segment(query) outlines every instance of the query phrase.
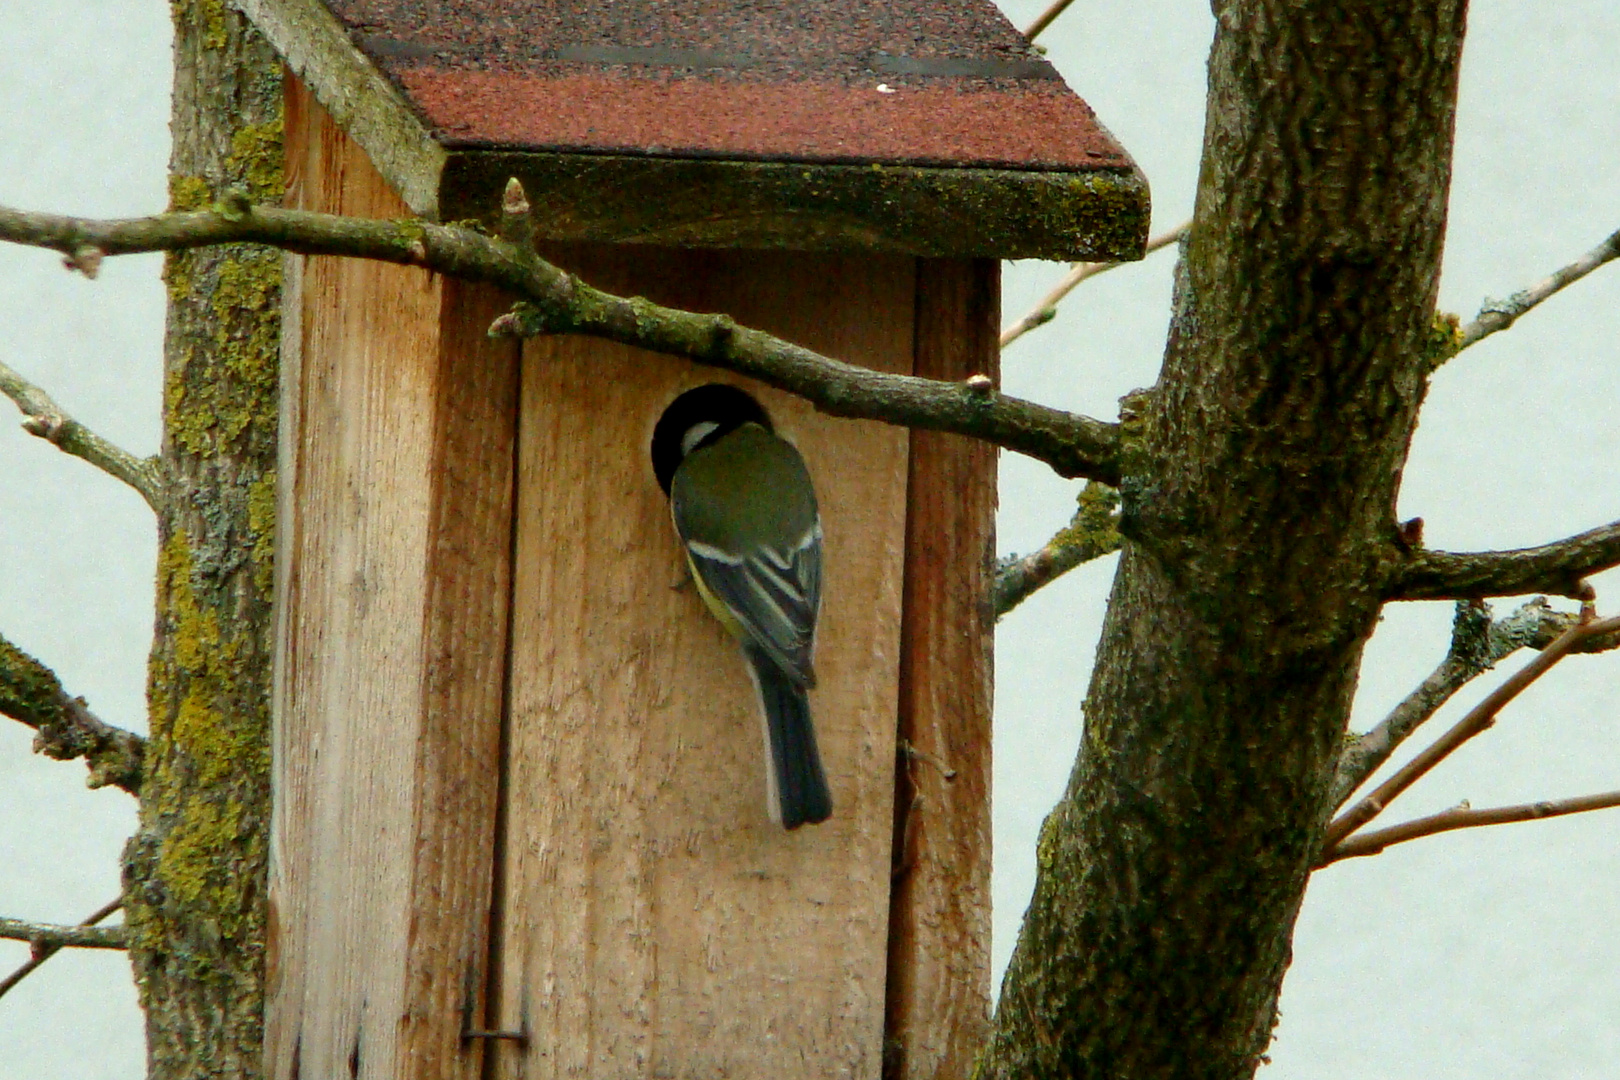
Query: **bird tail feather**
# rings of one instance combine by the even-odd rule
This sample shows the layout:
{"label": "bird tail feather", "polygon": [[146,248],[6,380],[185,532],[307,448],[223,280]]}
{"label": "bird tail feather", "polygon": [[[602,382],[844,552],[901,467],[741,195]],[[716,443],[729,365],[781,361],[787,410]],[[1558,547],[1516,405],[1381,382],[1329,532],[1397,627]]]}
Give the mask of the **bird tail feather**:
{"label": "bird tail feather", "polygon": [[761,697],[766,739],[771,766],[768,774],[772,817],[789,830],[826,820],[832,813],[831,797],[817,745],[806,690],[790,678],[764,651],[750,645],[744,648]]}

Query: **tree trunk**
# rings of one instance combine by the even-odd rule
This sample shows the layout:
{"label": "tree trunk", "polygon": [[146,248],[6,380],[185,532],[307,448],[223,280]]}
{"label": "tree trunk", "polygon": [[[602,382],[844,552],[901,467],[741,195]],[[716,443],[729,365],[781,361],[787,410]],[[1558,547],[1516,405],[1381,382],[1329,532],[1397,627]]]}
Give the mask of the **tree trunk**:
{"label": "tree trunk", "polygon": [[[267,841],[270,804],[268,755],[278,336],[281,255],[272,249],[230,246],[173,254],[166,265],[169,306],[166,346],[163,457],[172,484],[160,516],[156,627],[149,669],[150,736],[138,831],[126,850],[124,874],[130,953],[147,1022],[148,1072],[153,1079],[258,1077],[261,1073]],[[244,187],[254,202],[278,202],[282,184],[280,67],[272,52],[236,12],[219,3],[177,2],[170,192],[173,209],[206,207],[227,185]]]}
{"label": "tree trunk", "polygon": [[1252,1076],[1269,1043],[1294,922],[1328,809],[1327,797],[1363,645],[1375,624],[1395,543],[1393,508],[1400,473],[1425,388],[1426,354],[1445,220],[1465,0],[1245,0],[1217,4],[1205,146],[1194,227],[1183,257],[1167,358],[1122,483],[1124,548],[1087,702],[1085,738],[1066,793],[1041,832],[1038,884],[1003,989],[995,1030],[980,1071],[991,1077],[1231,1078]]}

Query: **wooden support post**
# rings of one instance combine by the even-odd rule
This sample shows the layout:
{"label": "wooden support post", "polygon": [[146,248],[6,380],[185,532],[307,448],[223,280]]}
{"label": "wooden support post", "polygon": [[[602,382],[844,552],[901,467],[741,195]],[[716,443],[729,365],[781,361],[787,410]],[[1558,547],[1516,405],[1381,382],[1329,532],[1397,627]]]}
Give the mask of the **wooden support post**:
{"label": "wooden support post", "polygon": [[[942,1080],[967,1076],[988,1028],[990,1002],[991,734],[994,613],[991,606],[995,553],[996,449],[953,435],[916,431],[911,442],[899,719],[900,761],[895,804],[895,869],[891,916],[884,1076],[889,1080]],[[999,383],[999,262],[986,259],[918,259],[915,370],[918,376],[955,381],[981,374]]]}

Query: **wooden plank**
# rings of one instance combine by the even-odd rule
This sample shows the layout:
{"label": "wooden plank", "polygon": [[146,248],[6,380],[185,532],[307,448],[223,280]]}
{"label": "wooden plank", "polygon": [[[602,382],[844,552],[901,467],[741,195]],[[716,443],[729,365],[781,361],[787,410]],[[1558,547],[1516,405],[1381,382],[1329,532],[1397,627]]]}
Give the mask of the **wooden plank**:
{"label": "wooden plank", "polygon": [[478,150],[450,153],[436,200],[442,219],[473,217],[494,223],[505,178],[516,175],[530,193],[547,193],[533,205],[538,234],[551,239],[715,248],[761,248],[962,257],[976,255],[1063,260],[1129,260],[1142,258],[1147,236],[1151,192],[1139,170],[1083,172],[849,164],[632,155]]}
{"label": "wooden plank", "polygon": [[[498,1020],[531,1031],[529,1047],[501,1046],[496,1077],[877,1077],[881,1065],[908,434],[893,427],[820,417],[798,400],[746,383],[805,455],[820,494],[826,537],[826,586],[812,705],[836,806],[830,822],[785,833],[766,817],[763,748],[755,699],[737,648],[690,588],[647,452],[653,424],[680,389],[731,377],[597,340],[556,337],[529,342],[524,356],[510,711],[510,770]],[[552,257],[597,285],[701,310],[719,310],[832,355],[893,372],[911,370],[915,267],[911,259],[747,252],[708,253],[628,248],[555,250]]]}
{"label": "wooden plank", "polygon": [[[347,260],[306,259],[292,277],[288,378],[283,383],[276,700],[267,1071],[277,1079],[346,1075],[366,1078],[475,1077],[481,1066],[479,1047],[461,1044],[462,1003],[469,974],[477,983],[484,963],[493,851],[507,620],[517,349],[483,333],[504,303],[489,290],[450,284],[417,269]],[[289,83],[287,120],[290,202],[306,208],[375,217],[404,216],[406,209],[365,158],[295,83]]]}
{"label": "wooden plank", "polygon": [[[990,1003],[991,737],[994,614],[990,603],[995,560],[996,450],[984,444],[952,435],[916,431],[911,446],[899,718],[900,738],[913,749],[897,779],[895,826],[896,868],[890,931],[885,1075],[899,1080],[941,1080],[968,1076],[988,1028]],[[915,374],[957,381],[978,373],[998,377],[999,263],[992,260],[918,260]]]}

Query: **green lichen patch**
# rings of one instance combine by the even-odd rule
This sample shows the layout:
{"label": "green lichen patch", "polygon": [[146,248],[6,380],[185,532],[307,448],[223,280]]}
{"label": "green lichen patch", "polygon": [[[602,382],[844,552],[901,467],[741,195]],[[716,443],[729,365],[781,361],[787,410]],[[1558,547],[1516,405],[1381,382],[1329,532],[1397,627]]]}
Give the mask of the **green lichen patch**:
{"label": "green lichen patch", "polygon": [[249,202],[256,205],[272,205],[280,203],[285,191],[284,146],[284,119],[280,112],[266,123],[241,126],[232,134],[229,152],[224,159],[223,174],[215,184],[204,177],[174,173],[168,179],[170,211],[198,211],[214,205],[217,193],[234,188],[245,192]]}
{"label": "green lichen patch", "polygon": [[244,842],[252,843],[251,839],[243,835],[241,806],[230,803],[198,802],[165,839],[159,858],[159,873],[168,893],[187,907],[218,908],[211,900],[210,893],[215,888],[214,879],[220,878],[219,867]]}
{"label": "green lichen patch", "polygon": [[1088,558],[1116,550],[1122,541],[1117,526],[1117,512],[1120,500],[1117,490],[1097,482],[1089,482],[1082,489],[1077,499],[1077,508],[1069,524],[1053,537],[1052,544],[1058,547],[1085,553]]}
{"label": "green lichen patch", "polygon": [[186,451],[199,454],[246,448],[242,440],[273,439],[275,428],[280,314],[281,262],[278,252],[233,244],[213,251],[179,253],[170,258],[166,274],[171,299],[192,308],[205,304],[195,321],[206,330],[207,356],[199,356],[197,345],[187,345],[170,365],[166,375],[165,402],[169,438]]}
{"label": "green lichen patch", "polygon": [[269,595],[273,585],[273,563],[275,542],[277,475],[273,472],[267,472],[251,483],[248,493],[247,508],[248,535],[253,562],[254,586],[264,595]]}
{"label": "green lichen patch", "polygon": [[194,211],[206,208],[212,202],[212,195],[209,184],[201,177],[183,175],[175,173],[168,177],[169,201],[169,210],[176,212]]}
{"label": "green lichen patch", "polygon": [[58,677],[36,659],[0,636],[0,713],[36,727],[58,713],[63,692]]}
{"label": "green lichen patch", "polygon": [[202,40],[204,47],[210,50],[221,50],[227,45],[226,0],[171,0],[171,14],[173,22],[178,26],[194,26],[202,31]]}
{"label": "green lichen patch", "polygon": [[[263,689],[266,663],[252,641],[234,637],[229,627],[252,637],[252,627],[223,617],[217,605],[231,602],[231,593],[201,578],[190,535],[178,531],[160,547],[158,591],[161,647],[153,653],[148,697],[152,722],[147,762],[156,780],[142,818],[164,822],[144,888],[165,896],[164,906],[184,908],[191,919],[207,923],[209,939],[233,941],[237,947],[260,940],[261,917],[251,880],[263,865],[268,771],[268,706]],[[199,953],[195,966],[207,968]]]}
{"label": "green lichen patch", "polygon": [[1434,371],[1458,353],[1463,340],[1463,330],[1460,319],[1456,314],[1436,311],[1423,342],[1424,368],[1428,373]]}
{"label": "green lichen patch", "polygon": [[279,204],[284,192],[283,117],[279,115],[273,120],[264,124],[243,126],[233,133],[230,152],[225,160],[228,182],[244,187],[251,202],[257,204]]}

